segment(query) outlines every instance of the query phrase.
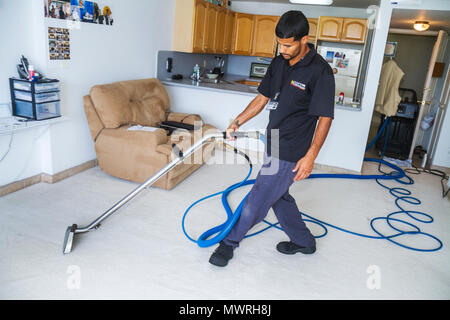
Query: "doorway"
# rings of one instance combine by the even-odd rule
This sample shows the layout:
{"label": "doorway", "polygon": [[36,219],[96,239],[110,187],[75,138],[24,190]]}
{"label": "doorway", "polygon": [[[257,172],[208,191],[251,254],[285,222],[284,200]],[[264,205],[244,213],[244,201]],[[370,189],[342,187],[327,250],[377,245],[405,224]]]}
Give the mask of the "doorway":
{"label": "doorway", "polygon": [[[449,50],[447,33],[450,29],[450,11],[394,9],[392,15],[385,56],[383,63],[383,70],[389,66],[396,65],[397,74],[404,72],[398,86],[400,103],[396,107],[396,112],[391,114],[390,123],[385,128],[389,130],[387,137],[383,134],[373,146],[366,152],[365,157],[379,158],[382,154],[400,164],[407,166],[423,167],[426,163],[428,146],[433,145],[433,139],[436,135],[433,124],[440,111],[439,105],[444,87],[446,71],[448,67],[448,54]],[[386,117],[382,108],[374,108],[367,144],[373,141],[382,126]],[[420,33],[413,30],[414,21],[425,20],[430,22],[430,30]],[[386,95],[381,89],[384,78],[382,73],[376,102],[385,101],[377,98]],[[385,146],[386,137],[388,142]]]}

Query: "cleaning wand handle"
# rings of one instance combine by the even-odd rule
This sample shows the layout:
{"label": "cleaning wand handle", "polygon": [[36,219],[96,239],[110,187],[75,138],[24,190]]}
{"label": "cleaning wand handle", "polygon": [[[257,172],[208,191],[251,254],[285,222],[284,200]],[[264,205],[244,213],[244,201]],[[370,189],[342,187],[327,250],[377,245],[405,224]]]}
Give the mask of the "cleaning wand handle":
{"label": "cleaning wand handle", "polygon": [[[259,140],[260,138],[260,132],[258,131],[247,132],[239,131],[234,131],[236,132],[231,132],[230,135],[233,138],[250,138]],[[222,134],[224,135],[224,139],[226,139],[227,135],[226,131]]]}

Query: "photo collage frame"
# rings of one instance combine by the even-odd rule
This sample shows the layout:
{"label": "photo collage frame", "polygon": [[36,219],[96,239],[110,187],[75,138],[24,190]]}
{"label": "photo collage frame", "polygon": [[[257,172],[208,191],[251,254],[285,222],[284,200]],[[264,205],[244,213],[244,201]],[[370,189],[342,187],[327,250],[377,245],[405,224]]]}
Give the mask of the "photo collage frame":
{"label": "photo collage frame", "polygon": [[62,20],[75,21],[112,26],[114,23],[114,19],[112,15],[111,5],[102,5],[97,2],[81,0],[44,0],[44,11],[45,17]]}
{"label": "photo collage frame", "polygon": [[56,60],[70,60],[70,30],[65,28],[60,28],[48,27],[49,59],[53,61]]}

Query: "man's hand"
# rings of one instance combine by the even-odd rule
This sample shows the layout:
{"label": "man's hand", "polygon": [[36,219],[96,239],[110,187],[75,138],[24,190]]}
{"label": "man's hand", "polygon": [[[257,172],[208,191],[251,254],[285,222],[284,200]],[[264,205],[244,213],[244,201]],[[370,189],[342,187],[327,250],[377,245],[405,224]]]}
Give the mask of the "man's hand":
{"label": "man's hand", "polygon": [[239,123],[236,119],[226,130],[227,139],[232,141],[236,140],[236,138],[231,136],[231,133],[237,131],[239,128]]}
{"label": "man's hand", "polygon": [[323,144],[327,136],[332,122],[332,118],[328,117],[320,117],[319,121],[314,138],[313,142],[305,156],[297,162],[296,166],[293,171],[297,173],[293,181],[299,181],[305,179],[309,177],[313,169],[315,160],[316,159]]}
{"label": "man's hand", "polygon": [[293,172],[297,172],[296,176],[294,177],[294,181],[298,181],[303,180],[309,177],[313,169],[314,163],[314,158],[308,155],[306,155],[306,156],[299,160],[296,165],[293,171]]}
{"label": "man's hand", "polygon": [[228,127],[226,131],[227,139],[233,141],[237,138],[232,138],[230,134],[238,130],[240,126],[241,126],[258,114],[262,111],[267,103],[270,99],[266,97],[259,93],[250,103],[244,111],[237,117],[235,119],[232,124]]}

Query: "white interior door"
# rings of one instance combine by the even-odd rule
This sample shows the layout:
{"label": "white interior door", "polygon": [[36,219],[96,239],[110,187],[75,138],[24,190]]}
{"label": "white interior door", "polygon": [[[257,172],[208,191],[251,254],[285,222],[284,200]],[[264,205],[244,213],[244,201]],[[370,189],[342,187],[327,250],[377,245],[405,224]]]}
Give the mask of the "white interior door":
{"label": "white interior door", "polygon": [[422,143],[423,133],[420,129],[420,124],[423,118],[429,111],[432,106],[431,103],[434,94],[434,90],[436,82],[436,79],[433,79],[432,76],[435,65],[436,62],[443,58],[444,52],[445,47],[447,42],[447,33],[441,29],[438,34],[436,42],[434,46],[431,58],[428,69],[423,91],[423,96],[422,101],[420,105],[419,113],[415,130],[410,150],[409,159],[412,159],[414,148],[418,145]]}
{"label": "white interior door", "polygon": [[433,159],[435,154],[437,141],[439,141],[441,131],[446,112],[448,112],[448,108],[450,96],[450,68],[448,68],[445,80],[445,82],[439,102],[439,106],[437,112],[434,126],[431,128],[433,129],[431,138],[427,148],[428,159],[426,160],[429,164],[433,164]]}

